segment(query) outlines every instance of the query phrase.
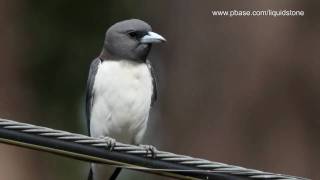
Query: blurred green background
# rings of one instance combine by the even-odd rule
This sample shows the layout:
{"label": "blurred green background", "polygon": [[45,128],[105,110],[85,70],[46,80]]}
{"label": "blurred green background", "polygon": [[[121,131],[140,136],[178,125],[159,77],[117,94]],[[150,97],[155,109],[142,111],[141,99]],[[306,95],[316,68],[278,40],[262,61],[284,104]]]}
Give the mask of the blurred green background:
{"label": "blurred green background", "polygon": [[[319,2],[291,0],[277,1],[198,1],[194,0],[176,1],[133,1],[123,0],[93,1],[57,0],[53,1],[25,0],[0,0],[0,117],[80,133],[86,134],[86,127],[84,115],[84,97],[89,64],[100,53],[106,29],[115,22],[130,18],[139,18],[149,23],[154,29],[168,40],[166,44],[153,47],[150,56],[158,76],[160,87],[159,99],[152,111],[145,142],[164,150],[257,169],[319,179],[320,145],[320,60],[320,25]],[[87,179],[88,163],[40,152],[0,144],[0,179],[13,180]],[[304,10],[305,17],[220,17],[211,15],[211,10],[264,10],[271,9]],[[121,179],[168,179],[134,172],[122,174]]]}

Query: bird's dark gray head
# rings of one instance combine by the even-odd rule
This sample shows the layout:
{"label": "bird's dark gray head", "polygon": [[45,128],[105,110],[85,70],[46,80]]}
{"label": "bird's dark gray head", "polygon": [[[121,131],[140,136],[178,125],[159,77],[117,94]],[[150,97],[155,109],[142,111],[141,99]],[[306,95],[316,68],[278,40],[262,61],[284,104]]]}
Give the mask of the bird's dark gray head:
{"label": "bird's dark gray head", "polygon": [[156,33],[152,32],[151,26],[145,22],[141,20],[135,19],[131,19],[129,20],[125,20],[117,23],[111,26],[107,31],[105,37],[104,46],[100,57],[104,59],[126,59],[140,61],[145,61],[148,54],[151,48],[151,43],[158,43],[167,41],[163,37]]}

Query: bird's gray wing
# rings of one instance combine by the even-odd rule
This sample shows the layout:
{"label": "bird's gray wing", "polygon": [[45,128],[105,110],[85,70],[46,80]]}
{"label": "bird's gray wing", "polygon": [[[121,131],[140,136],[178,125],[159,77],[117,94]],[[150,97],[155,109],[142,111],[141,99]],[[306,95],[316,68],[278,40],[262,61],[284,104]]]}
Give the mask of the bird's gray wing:
{"label": "bird's gray wing", "polygon": [[157,99],[157,91],[158,89],[157,78],[151,63],[148,59],[146,62],[147,66],[150,71],[152,78],[153,88],[153,92],[151,102],[151,106],[153,106],[153,105]]}
{"label": "bird's gray wing", "polygon": [[86,97],[86,113],[87,125],[89,136],[90,134],[90,123],[91,111],[94,99],[94,94],[93,87],[99,64],[101,63],[101,60],[98,58],[97,58],[93,60],[90,66],[89,74],[87,82]]}

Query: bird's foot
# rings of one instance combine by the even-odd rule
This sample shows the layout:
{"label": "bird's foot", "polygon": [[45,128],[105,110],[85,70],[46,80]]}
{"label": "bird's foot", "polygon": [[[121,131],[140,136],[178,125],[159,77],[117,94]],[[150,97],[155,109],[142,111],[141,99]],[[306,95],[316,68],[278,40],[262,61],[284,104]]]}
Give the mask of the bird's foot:
{"label": "bird's foot", "polygon": [[107,150],[112,151],[113,151],[113,150],[116,145],[116,140],[110,137],[109,137],[104,136],[100,138],[103,139],[105,141]]}
{"label": "bird's foot", "polygon": [[150,152],[152,158],[156,158],[156,153],[157,149],[153,146],[151,145],[147,145],[139,144],[139,146],[145,149],[146,149],[147,153],[147,157],[148,156]]}

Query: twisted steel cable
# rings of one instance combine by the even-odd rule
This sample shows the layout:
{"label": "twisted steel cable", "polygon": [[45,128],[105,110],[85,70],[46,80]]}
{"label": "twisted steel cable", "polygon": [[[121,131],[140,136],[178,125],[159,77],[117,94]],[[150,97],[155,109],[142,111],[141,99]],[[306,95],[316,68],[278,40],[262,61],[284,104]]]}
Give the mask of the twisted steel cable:
{"label": "twisted steel cable", "polygon": [[149,149],[145,147],[126,144],[116,142],[111,150],[110,143],[104,139],[94,138],[79,134],[32,125],[4,119],[0,119],[0,142],[26,147],[58,154],[87,161],[101,163],[105,163],[113,166],[142,171],[161,175],[174,177],[180,179],[272,179],[287,180],[308,179],[294,176],[264,172],[257,170],[245,168],[207,160],[156,150],[151,153]]}

